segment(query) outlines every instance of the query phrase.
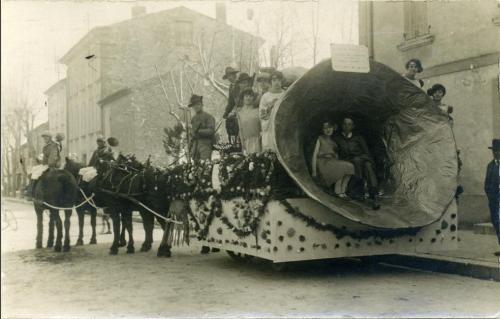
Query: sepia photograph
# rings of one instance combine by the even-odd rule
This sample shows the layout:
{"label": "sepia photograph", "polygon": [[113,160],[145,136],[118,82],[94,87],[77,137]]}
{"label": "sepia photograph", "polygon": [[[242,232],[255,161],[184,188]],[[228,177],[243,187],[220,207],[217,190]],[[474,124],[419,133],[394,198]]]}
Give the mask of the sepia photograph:
{"label": "sepia photograph", "polygon": [[500,0],[43,0],[1,0],[1,318],[500,318]]}

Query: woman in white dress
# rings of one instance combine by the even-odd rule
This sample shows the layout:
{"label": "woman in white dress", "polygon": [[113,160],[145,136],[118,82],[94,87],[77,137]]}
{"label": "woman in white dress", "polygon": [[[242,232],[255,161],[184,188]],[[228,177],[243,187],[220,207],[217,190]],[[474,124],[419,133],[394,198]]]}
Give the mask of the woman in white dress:
{"label": "woman in white dress", "polygon": [[236,110],[239,128],[239,135],[242,145],[243,153],[246,155],[253,153],[261,152],[261,143],[260,139],[261,129],[261,125],[259,117],[259,110],[255,104],[255,92],[251,89],[245,89],[241,94],[241,100],[243,101],[243,105]]}
{"label": "woman in white dress", "polygon": [[284,92],[282,88],[283,74],[278,71],[274,71],[271,75],[271,86],[268,92],[262,95],[259,106],[259,115],[261,124],[262,134],[262,149],[265,150],[274,149],[271,137],[272,127],[271,119],[274,111],[276,102],[280,99]]}

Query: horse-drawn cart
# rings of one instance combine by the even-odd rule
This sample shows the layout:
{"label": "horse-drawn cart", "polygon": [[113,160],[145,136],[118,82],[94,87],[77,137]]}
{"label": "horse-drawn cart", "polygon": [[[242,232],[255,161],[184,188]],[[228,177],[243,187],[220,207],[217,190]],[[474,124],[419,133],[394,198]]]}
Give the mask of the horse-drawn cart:
{"label": "horse-drawn cart", "polygon": [[[222,162],[213,175],[212,184],[221,184],[216,195],[203,198],[190,198],[189,194],[185,197],[190,203],[189,216],[200,245],[226,250],[235,258],[243,259],[253,255],[276,263],[338,257],[412,253],[454,249],[458,241],[457,230],[458,221],[455,193],[457,185],[458,163],[455,143],[451,127],[447,119],[423,91],[384,65],[371,61],[368,74],[333,72],[330,61],[324,61],[305,74],[289,88],[279,102],[273,119],[274,127],[275,153],[283,170],[277,178],[289,178],[284,184],[296,186],[299,191],[290,196],[283,194],[276,196],[271,195],[276,186],[264,177],[269,174],[268,163],[259,163],[259,158],[241,160],[243,164]],[[347,115],[355,119],[359,130],[372,145],[382,140],[386,157],[386,172],[385,194],[380,200],[381,210],[373,210],[366,203],[333,196],[317,185],[311,176],[308,149],[315,132],[313,128],[325,118],[339,119]],[[256,180],[259,173],[262,177],[260,182]]]}

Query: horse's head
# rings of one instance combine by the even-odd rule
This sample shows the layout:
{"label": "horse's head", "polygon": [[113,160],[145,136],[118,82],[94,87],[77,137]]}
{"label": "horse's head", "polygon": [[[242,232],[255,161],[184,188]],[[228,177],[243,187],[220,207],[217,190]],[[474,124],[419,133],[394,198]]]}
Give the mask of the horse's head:
{"label": "horse's head", "polygon": [[71,158],[67,157],[65,157],[65,162],[64,169],[71,173],[73,176],[77,177],[79,173],[79,171],[84,165]]}

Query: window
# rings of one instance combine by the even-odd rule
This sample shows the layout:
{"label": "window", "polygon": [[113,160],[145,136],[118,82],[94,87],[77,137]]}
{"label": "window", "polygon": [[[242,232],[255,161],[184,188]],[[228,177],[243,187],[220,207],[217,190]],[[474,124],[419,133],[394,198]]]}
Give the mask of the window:
{"label": "window", "polygon": [[176,21],[174,30],[175,36],[176,45],[185,46],[191,45],[193,41],[193,25],[191,21]]}
{"label": "window", "polygon": [[430,27],[428,23],[427,8],[427,1],[405,1],[404,4],[404,32],[403,36],[406,41],[422,36],[426,35],[430,33]]}

